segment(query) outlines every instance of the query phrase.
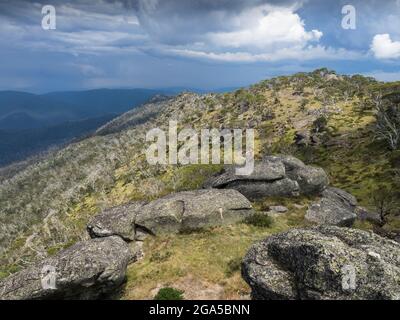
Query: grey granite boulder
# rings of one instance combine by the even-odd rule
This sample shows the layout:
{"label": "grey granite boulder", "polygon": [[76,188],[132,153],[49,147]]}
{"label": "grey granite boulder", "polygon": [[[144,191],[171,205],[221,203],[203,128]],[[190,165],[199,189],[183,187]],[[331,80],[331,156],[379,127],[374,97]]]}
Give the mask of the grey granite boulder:
{"label": "grey granite boulder", "polygon": [[219,174],[213,177],[205,183],[205,187],[218,187],[220,188],[228,186],[231,183],[239,181],[252,181],[256,182],[269,181],[271,182],[283,179],[285,176],[285,167],[282,162],[265,160],[256,164],[253,171],[251,175],[245,176],[237,176],[235,170],[237,169],[233,166],[226,166],[223,171]]}
{"label": "grey granite boulder", "polygon": [[271,212],[276,213],[286,213],[288,210],[288,208],[284,206],[270,206],[269,209]]}
{"label": "grey granite boulder", "polygon": [[11,276],[0,282],[0,300],[39,299],[91,299],[104,298],[121,286],[125,279],[127,265],[132,256],[129,247],[120,237],[115,237],[100,238],[78,243],[63,251]]}
{"label": "grey granite boulder", "polygon": [[145,203],[143,202],[135,202],[109,209],[93,217],[89,222],[87,226],[87,230],[92,238],[103,237],[107,237],[115,235],[119,236],[127,241],[131,241],[135,240],[135,219],[138,211]]}
{"label": "grey granite boulder", "polygon": [[303,167],[299,167],[291,171],[287,170],[287,177],[297,182],[299,186],[301,194],[307,195],[318,194],[323,191],[325,187],[330,183],[324,169],[310,166],[305,166]]}
{"label": "grey granite boulder", "polygon": [[290,156],[267,156],[261,161],[255,163],[253,174],[246,176],[236,175],[235,167],[231,166],[227,166],[223,171],[208,179],[204,185],[204,188],[231,189],[235,189],[250,199],[254,200],[267,197],[280,196],[290,197],[302,194],[319,194],[325,189],[329,182],[328,178],[323,169],[309,166],[306,165],[298,159]]}
{"label": "grey granite boulder", "polygon": [[241,220],[254,212],[250,203],[242,194],[234,190],[212,190],[202,190],[183,192],[169,195],[160,199],[154,201],[144,206],[140,209],[135,221],[137,228],[148,231],[153,234],[166,233],[177,233],[183,231],[226,224],[234,223]]}
{"label": "grey granite boulder", "polygon": [[229,188],[236,190],[247,197],[248,199],[253,200],[261,199],[267,197],[291,197],[298,196],[300,193],[299,185],[296,181],[286,178],[274,181],[246,181],[242,180],[233,182],[229,184]]}
{"label": "grey granite boulder", "polygon": [[323,197],[331,199],[341,203],[343,206],[347,207],[352,210],[355,210],[358,204],[357,200],[354,196],[347,192],[338,188],[331,187],[327,188],[326,188],[322,194]]}
{"label": "grey granite boulder", "polygon": [[352,226],[357,216],[356,212],[357,200],[351,194],[339,189],[329,187],[322,194],[322,198],[316,202],[312,203],[307,211],[305,218],[309,221],[318,224],[324,224],[348,227]]}
{"label": "grey granite boulder", "polygon": [[287,232],[272,236],[263,241],[253,245],[245,257],[242,264],[242,276],[251,287],[253,299],[280,299],[284,300],[303,299],[342,299],[346,300],[355,299],[400,299],[400,244],[396,242],[381,237],[371,232],[332,226],[322,226],[317,228],[303,229],[293,229]]}

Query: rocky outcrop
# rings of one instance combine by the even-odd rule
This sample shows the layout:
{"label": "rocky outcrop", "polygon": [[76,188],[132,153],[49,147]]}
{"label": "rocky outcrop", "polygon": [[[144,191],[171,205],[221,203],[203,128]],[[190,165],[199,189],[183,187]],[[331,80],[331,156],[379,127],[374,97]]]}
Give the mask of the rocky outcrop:
{"label": "rocky outcrop", "polygon": [[282,234],[275,235],[254,245],[249,251],[244,259],[242,266],[242,275],[252,289],[252,298],[257,299],[400,299],[400,244],[372,233],[354,229],[342,228],[331,226],[322,226],[317,228],[305,229],[294,229]]}
{"label": "rocky outcrop", "polygon": [[208,180],[203,187],[207,188],[228,189],[237,190],[248,198],[253,200],[273,196],[297,196],[301,194],[317,194],[323,191],[329,182],[328,178],[323,169],[309,166],[307,166],[299,160],[290,156],[269,156],[264,158],[261,162],[255,163],[255,167],[253,173],[248,176],[237,176],[233,166],[227,167],[220,173]]}
{"label": "rocky outcrop", "polygon": [[106,210],[100,214],[93,217],[89,222],[87,226],[87,230],[92,238],[105,237],[116,235],[127,241],[135,241],[135,220],[138,210],[146,203],[142,202],[134,202],[126,205],[116,207]]}
{"label": "rocky outcrop", "polygon": [[241,220],[252,213],[252,207],[249,201],[241,194],[234,190],[197,190],[172,194],[160,199],[154,201],[140,208],[135,223],[137,227],[157,235],[161,233],[177,233],[183,231],[196,229],[213,226],[233,223]]}
{"label": "rocky outcrop", "polygon": [[322,198],[310,205],[305,217],[307,220],[317,224],[324,224],[348,227],[352,226],[357,216],[356,211],[357,205],[357,201],[354,196],[340,189],[329,187],[322,194]]}
{"label": "rocky outcrop", "polygon": [[0,283],[0,300],[29,299],[94,299],[106,297],[120,286],[125,281],[126,268],[131,257],[129,246],[119,237],[100,238],[78,243],[71,247],[30,267],[11,276]]}
{"label": "rocky outcrop", "polygon": [[250,203],[245,197],[235,190],[200,190],[173,194],[147,204],[137,202],[109,209],[92,218],[87,227],[88,232],[93,239],[78,243],[73,246],[26,269],[11,276],[0,283],[0,299],[94,299],[106,297],[120,287],[124,280],[128,263],[136,261],[142,256],[142,241],[148,234],[171,233],[236,222],[241,220],[252,213],[252,207]]}

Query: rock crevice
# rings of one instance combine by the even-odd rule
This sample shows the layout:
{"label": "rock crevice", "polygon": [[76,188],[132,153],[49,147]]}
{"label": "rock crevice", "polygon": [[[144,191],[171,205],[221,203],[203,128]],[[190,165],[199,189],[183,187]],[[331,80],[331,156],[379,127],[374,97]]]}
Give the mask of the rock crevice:
{"label": "rock crevice", "polygon": [[329,184],[329,180],[323,169],[314,167],[308,166],[296,158],[289,156],[267,156],[262,161],[255,163],[254,171],[248,176],[240,176],[236,174],[234,166],[226,166],[223,171],[206,181],[203,188],[230,189],[234,189],[245,195],[248,199],[255,200],[267,197],[278,196],[292,197],[302,194],[309,195],[321,193]]}

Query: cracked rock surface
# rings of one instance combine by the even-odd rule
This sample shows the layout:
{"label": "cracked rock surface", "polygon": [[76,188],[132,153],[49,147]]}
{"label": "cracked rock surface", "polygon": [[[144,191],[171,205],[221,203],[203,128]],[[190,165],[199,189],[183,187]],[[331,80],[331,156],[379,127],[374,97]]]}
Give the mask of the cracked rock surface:
{"label": "cracked rock surface", "polygon": [[359,230],[329,226],[322,226],[317,228],[301,229],[295,229],[273,236],[253,245],[245,257],[242,264],[242,275],[246,282],[250,285],[254,299],[382,299],[400,299],[400,244],[372,233]]}
{"label": "cracked rock surface", "polygon": [[305,218],[308,220],[317,224],[326,225],[333,225],[345,227],[351,227],[356,219],[357,217],[356,211],[357,205],[357,201],[354,196],[340,189],[329,187],[322,194],[322,198],[316,202],[312,203],[307,211]]}
{"label": "cracked rock surface", "polygon": [[329,183],[328,177],[323,169],[306,165],[298,159],[290,156],[267,156],[261,161],[255,163],[254,170],[251,175],[245,176],[236,175],[236,168],[233,166],[227,166],[223,171],[206,181],[203,188],[232,189],[237,190],[249,199],[254,200],[266,197],[281,196],[289,197],[303,194],[307,195],[320,193],[326,188]]}
{"label": "cracked rock surface", "polygon": [[213,189],[209,190],[200,190],[183,192],[172,194],[152,202],[140,208],[135,222],[138,227],[146,229],[153,234],[166,233],[177,233],[181,231],[196,229],[207,227],[234,223],[239,221],[253,213],[252,205],[242,194],[234,190],[222,190]]}
{"label": "cracked rock surface", "polygon": [[[119,237],[100,238],[78,243],[63,251],[11,276],[0,282],[0,300],[35,299],[93,299],[104,298],[121,286],[125,279],[127,265],[131,258],[131,253],[128,245]],[[54,276],[54,287],[50,285]]]}
{"label": "cracked rock surface", "polygon": [[137,210],[141,208],[145,203],[143,202],[133,202],[128,204],[109,209],[93,217],[89,222],[87,226],[87,229],[92,238],[105,237],[116,235],[127,241],[135,241],[135,219],[137,214]]}

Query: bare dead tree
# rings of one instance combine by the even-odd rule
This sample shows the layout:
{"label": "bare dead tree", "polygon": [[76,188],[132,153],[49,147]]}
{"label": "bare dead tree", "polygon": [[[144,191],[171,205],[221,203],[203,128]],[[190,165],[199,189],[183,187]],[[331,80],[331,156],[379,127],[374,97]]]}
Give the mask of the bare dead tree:
{"label": "bare dead tree", "polygon": [[396,203],[395,198],[392,193],[384,188],[383,189],[375,192],[372,196],[372,203],[375,208],[375,209],[379,216],[381,223],[382,226],[386,224],[388,216],[391,215],[396,207]]}
{"label": "bare dead tree", "polygon": [[382,98],[382,94],[380,93],[373,98],[376,115],[376,127],[375,134],[377,138],[386,142],[391,150],[396,150],[400,148],[400,110],[399,106],[392,103]]}

